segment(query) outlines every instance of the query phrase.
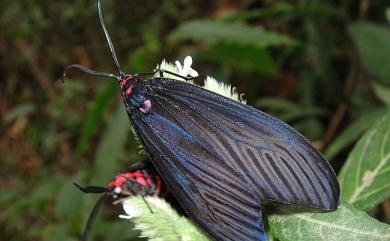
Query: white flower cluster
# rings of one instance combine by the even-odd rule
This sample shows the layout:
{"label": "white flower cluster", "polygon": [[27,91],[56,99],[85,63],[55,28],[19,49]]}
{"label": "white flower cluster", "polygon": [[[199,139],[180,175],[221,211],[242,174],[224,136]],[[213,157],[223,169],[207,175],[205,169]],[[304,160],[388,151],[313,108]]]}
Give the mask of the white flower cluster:
{"label": "white flower cluster", "polygon": [[[246,103],[237,92],[235,88],[228,84],[223,83],[218,81],[214,78],[208,75],[204,81],[204,85],[201,87],[228,98],[244,103]],[[198,72],[191,67],[193,61],[191,56],[186,56],[183,62],[183,66],[177,59],[174,65],[163,60],[159,67],[157,66],[158,69],[165,70],[179,75],[185,77],[195,77],[199,76]],[[177,79],[176,80],[184,81],[184,79],[174,75],[167,73],[162,73],[165,78]],[[186,81],[189,83],[194,84],[193,81]],[[155,76],[159,76],[158,72]]]}
{"label": "white flower cluster", "polygon": [[[157,65],[157,69],[163,70],[177,74],[184,77],[196,77],[198,76],[198,72],[193,69],[192,70],[191,64],[192,66],[192,60],[191,56],[187,56],[184,60],[183,65],[177,60],[174,65],[163,60],[159,67]],[[177,76],[165,72],[163,75],[166,78],[174,79],[183,81],[184,79]],[[156,77],[159,76],[160,73],[156,73]],[[191,80],[190,83],[194,83]]]}

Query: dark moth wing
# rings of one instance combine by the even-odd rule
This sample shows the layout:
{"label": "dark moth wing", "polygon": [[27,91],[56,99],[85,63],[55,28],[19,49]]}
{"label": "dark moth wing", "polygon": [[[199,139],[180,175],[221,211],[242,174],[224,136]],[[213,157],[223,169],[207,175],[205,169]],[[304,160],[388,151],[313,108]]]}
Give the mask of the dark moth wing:
{"label": "dark moth wing", "polygon": [[129,112],[129,116],[135,130],[157,169],[172,189],[173,193],[191,217],[207,232],[218,240],[266,240],[261,216],[260,203],[267,200],[291,204],[298,204],[326,210],[336,210],[339,200],[339,187],[333,170],[319,152],[301,135],[284,123],[251,107],[226,98],[196,86],[179,81],[160,78],[155,78],[144,82],[147,90],[146,97],[152,101],[151,111],[146,114],[136,111]]}

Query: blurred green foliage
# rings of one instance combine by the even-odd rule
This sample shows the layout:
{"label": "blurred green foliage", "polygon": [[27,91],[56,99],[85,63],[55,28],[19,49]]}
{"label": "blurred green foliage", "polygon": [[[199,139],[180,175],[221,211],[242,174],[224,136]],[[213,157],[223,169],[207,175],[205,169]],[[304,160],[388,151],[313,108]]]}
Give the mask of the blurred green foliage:
{"label": "blurred green foliage", "polygon": [[[103,2],[104,16],[124,70],[132,73],[149,71],[164,58],[170,62],[192,54],[195,69],[238,87],[238,92],[245,92],[248,103],[288,122],[310,139],[323,151],[337,170],[344,164],[353,145],[361,135],[387,112],[390,104],[390,16],[390,4],[386,0],[370,1],[322,1],[318,0],[262,1],[191,1],[185,0],[141,1],[118,0]],[[76,240],[97,197],[84,195],[72,186],[72,182],[103,185],[120,169],[143,159],[138,152],[116,85],[105,79],[87,77],[75,73],[61,85],[59,79],[67,64],[80,63],[95,69],[110,72],[115,71],[97,20],[95,1],[0,1],[0,111],[1,121],[0,154],[0,216],[1,240]],[[129,225],[116,219],[117,212],[107,204],[96,224],[93,235],[100,240],[129,240],[137,234],[130,232]],[[382,221],[390,221],[390,202],[385,202],[375,208],[371,214]]]}

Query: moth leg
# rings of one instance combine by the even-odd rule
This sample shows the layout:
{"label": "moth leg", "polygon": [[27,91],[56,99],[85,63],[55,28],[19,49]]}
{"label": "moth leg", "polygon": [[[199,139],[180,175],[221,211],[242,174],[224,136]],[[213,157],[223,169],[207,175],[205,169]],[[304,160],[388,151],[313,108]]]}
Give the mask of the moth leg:
{"label": "moth leg", "polygon": [[159,68],[152,72],[148,72],[138,73],[134,76],[153,76],[157,73],[159,73],[159,77],[160,77],[164,78],[163,73],[165,73],[181,78],[186,81],[193,80],[194,80],[200,77],[199,76],[193,77],[186,77],[170,71],[166,70],[164,70]]}
{"label": "moth leg", "polygon": [[[197,76],[186,77],[170,71],[166,70],[161,70],[161,72],[162,72],[173,75],[177,77],[181,78],[186,81],[199,79],[200,78],[204,78],[204,80],[206,76],[205,74],[201,74]],[[160,73],[160,76],[161,77],[164,77],[162,76],[161,75]]]}
{"label": "moth leg", "polygon": [[[170,71],[166,70],[160,70],[161,72],[176,76],[177,77],[181,78],[187,81],[195,78],[197,77],[186,77]],[[162,75],[161,77],[163,77]]]}
{"label": "moth leg", "polygon": [[146,161],[147,160],[143,161],[142,161],[134,163],[129,167],[128,167],[126,171],[131,172],[142,169],[146,168],[147,163],[145,163]]}
{"label": "moth leg", "polygon": [[152,214],[154,213],[149,204],[145,198],[144,194],[143,196],[142,194],[142,198],[145,203]]}
{"label": "moth leg", "polygon": [[152,72],[144,72],[135,74],[135,76],[153,76],[157,73],[160,72],[160,77],[164,77],[162,76],[161,75],[161,70],[159,66],[157,69]]}

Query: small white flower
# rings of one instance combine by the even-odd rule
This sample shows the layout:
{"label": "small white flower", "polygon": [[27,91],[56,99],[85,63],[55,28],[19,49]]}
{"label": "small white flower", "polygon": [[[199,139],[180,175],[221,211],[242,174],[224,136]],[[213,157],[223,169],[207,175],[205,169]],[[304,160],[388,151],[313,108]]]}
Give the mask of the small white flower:
{"label": "small white flower", "polygon": [[[178,70],[176,66],[168,62],[164,59],[164,61],[163,59],[160,65],[157,65],[156,69],[164,70],[174,73],[178,73]],[[160,77],[160,73],[156,73],[155,77]],[[164,77],[167,77],[167,75],[170,75],[165,73],[164,72]]]}
{"label": "small white flower", "polygon": [[191,68],[192,62],[192,57],[190,56],[188,56],[184,59],[183,66],[181,64],[178,60],[176,61],[175,62],[176,66],[178,70],[178,74],[185,77],[189,76],[192,77],[196,77],[198,76],[198,72]]}
{"label": "small white flower", "polygon": [[223,83],[224,82],[219,82],[215,79],[213,77],[207,76],[206,80],[205,80],[203,88],[204,88],[213,92],[221,95],[231,99],[245,104],[246,102],[247,101],[243,100],[241,96],[237,93],[236,88],[231,86],[231,85]]}
{"label": "small white flower", "polygon": [[126,215],[120,215],[117,217],[124,219],[128,219],[129,220],[133,218],[132,216]]}
{"label": "small white flower", "polygon": [[132,203],[129,199],[125,199],[122,203],[124,211],[125,211],[127,215],[119,215],[120,218],[125,219],[130,219],[138,217],[142,215],[143,214],[142,210]]}

